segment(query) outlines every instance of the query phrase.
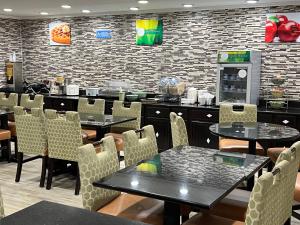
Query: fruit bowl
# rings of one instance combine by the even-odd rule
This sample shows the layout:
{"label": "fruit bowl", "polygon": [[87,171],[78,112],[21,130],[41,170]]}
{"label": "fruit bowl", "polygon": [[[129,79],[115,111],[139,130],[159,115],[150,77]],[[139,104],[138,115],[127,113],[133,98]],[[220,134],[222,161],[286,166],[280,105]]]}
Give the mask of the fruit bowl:
{"label": "fruit bowl", "polygon": [[280,78],[274,78],[270,80],[272,81],[271,82],[275,85],[280,85],[284,84],[285,80],[286,79]]}
{"label": "fruit bowl", "polygon": [[131,94],[133,95],[126,95],[126,98],[127,100],[132,102],[133,101],[139,100],[138,99],[139,96],[135,94]]}
{"label": "fruit bowl", "polygon": [[271,108],[275,109],[279,109],[283,107],[285,103],[284,101],[270,101],[269,103]]}
{"label": "fruit bowl", "polygon": [[282,98],[284,94],[284,90],[278,89],[273,89],[271,92],[273,98]]}

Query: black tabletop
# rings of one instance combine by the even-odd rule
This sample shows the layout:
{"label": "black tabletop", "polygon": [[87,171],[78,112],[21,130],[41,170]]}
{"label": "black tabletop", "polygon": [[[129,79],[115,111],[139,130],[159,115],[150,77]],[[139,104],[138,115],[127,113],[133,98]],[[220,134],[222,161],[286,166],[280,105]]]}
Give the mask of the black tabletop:
{"label": "black tabletop", "polygon": [[212,133],[222,137],[232,138],[236,139],[247,140],[251,141],[252,140],[296,140],[299,136],[299,130],[286,126],[276,124],[266,123],[248,123],[236,122],[234,123],[223,123],[211,125],[209,129]]}
{"label": "black tabletop", "polygon": [[12,109],[11,111],[9,108],[4,107],[0,107],[0,117],[2,115],[6,115],[14,113]]}
{"label": "black tabletop", "polygon": [[161,153],[149,160],[143,161],[134,166],[128,167],[119,171],[112,175],[94,183],[95,186],[131,193],[177,203],[183,203],[204,208],[210,208],[223,198],[243,181],[251,176],[270,161],[268,158],[259,156],[236,153],[223,153],[217,150],[188,146],[181,146]]}
{"label": "black tabletop", "polygon": [[79,113],[80,118],[81,122],[81,125],[95,127],[109,127],[113,125],[114,125],[131,121],[136,120],[136,118],[132,117],[118,117],[110,115],[102,115],[87,113]]}
{"label": "black tabletop", "polygon": [[145,223],[137,222],[132,221],[120,218],[89,211],[82,209],[59,204],[45,201],[43,201],[38,203],[20,211],[15,213],[0,220],[0,225],[146,225]]}

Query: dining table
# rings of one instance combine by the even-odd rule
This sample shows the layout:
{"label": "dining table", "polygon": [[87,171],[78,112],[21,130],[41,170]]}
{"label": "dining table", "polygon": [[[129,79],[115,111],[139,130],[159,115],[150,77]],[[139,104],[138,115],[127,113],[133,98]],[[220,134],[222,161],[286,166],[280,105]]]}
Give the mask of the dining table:
{"label": "dining table", "polygon": [[84,209],[69,206],[47,201],[42,201],[35,204],[17,212],[2,219],[0,219],[0,225],[85,225],[83,224],[90,225],[146,225],[145,223],[132,221],[122,218],[89,211]]}
{"label": "dining table", "polygon": [[262,168],[269,163],[270,159],[268,157],[237,153],[228,153],[217,150],[191,146],[179,146],[155,155],[149,159],[141,161],[133,165],[120,170],[92,184],[96,187],[109,189],[158,199],[164,201],[164,225],[180,225],[180,208],[181,204],[202,209],[209,209],[213,207],[244,181],[251,177]]}
{"label": "dining table", "polygon": [[115,125],[116,125],[136,120],[138,118],[132,117],[122,117],[104,114],[104,115],[99,114],[87,113],[79,113],[79,114],[81,125],[90,128],[94,128],[96,131],[96,139],[99,140],[104,137],[105,133],[108,133],[110,128]]}

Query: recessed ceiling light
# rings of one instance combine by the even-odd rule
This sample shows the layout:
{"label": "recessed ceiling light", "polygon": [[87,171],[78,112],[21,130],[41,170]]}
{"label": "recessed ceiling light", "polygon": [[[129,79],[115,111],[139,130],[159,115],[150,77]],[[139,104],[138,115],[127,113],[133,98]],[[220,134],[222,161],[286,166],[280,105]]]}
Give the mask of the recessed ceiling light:
{"label": "recessed ceiling light", "polygon": [[194,6],[191,4],[184,4],[183,7],[188,8],[192,8]]}
{"label": "recessed ceiling light", "polygon": [[12,12],[13,10],[9,8],[5,8],[4,10],[3,8],[3,11],[8,12]]}
{"label": "recessed ceiling light", "polygon": [[140,9],[137,7],[130,7],[130,10],[134,11],[138,11]]}
{"label": "recessed ceiling light", "polygon": [[146,4],[150,2],[147,0],[139,0],[138,3],[141,4]]}
{"label": "recessed ceiling light", "polygon": [[90,13],[92,11],[88,10],[82,10],[82,13]]}
{"label": "recessed ceiling light", "polygon": [[50,13],[46,12],[40,12],[41,15],[48,15]]}
{"label": "recessed ceiling light", "polygon": [[247,0],[246,2],[250,4],[254,4],[258,2],[258,0]]}
{"label": "recessed ceiling light", "polygon": [[70,9],[72,7],[69,5],[62,5],[61,7],[65,9]]}

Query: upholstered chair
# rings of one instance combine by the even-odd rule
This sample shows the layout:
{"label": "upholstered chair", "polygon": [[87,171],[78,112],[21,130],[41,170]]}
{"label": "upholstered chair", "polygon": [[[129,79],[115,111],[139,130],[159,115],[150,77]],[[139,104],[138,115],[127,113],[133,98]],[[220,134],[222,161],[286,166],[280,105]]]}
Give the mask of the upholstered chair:
{"label": "upholstered chair", "polygon": [[8,109],[13,110],[15,105],[16,107],[18,103],[18,94],[14,93],[10,93],[8,97],[5,96],[7,95],[3,92],[0,92],[0,107],[10,108]]}
{"label": "upholstered chair", "polygon": [[129,166],[133,165],[142,160],[151,158],[152,157],[157,154],[158,154],[158,150],[156,138],[153,126],[149,125],[144,127],[141,130],[137,131],[131,130],[123,133],[124,145],[124,154],[125,166]]}
{"label": "upholstered chair", "polygon": [[[14,110],[15,114],[15,119],[16,127],[18,135],[18,142],[19,150],[17,154],[17,159],[18,163],[16,176],[15,181],[18,182],[20,181],[23,163],[31,161],[42,157],[42,168],[40,182],[40,187],[44,187],[46,170],[47,156],[47,138],[45,124],[45,118],[44,114],[43,109],[39,108],[32,108],[30,114],[25,111],[24,107],[19,106],[15,106]],[[23,161],[24,154],[34,156]]]}
{"label": "upholstered chair", "polygon": [[[78,112],[80,113],[84,113],[96,115],[104,115],[105,105],[105,100],[101,99],[95,99],[95,100],[94,104],[90,104],[88,98],[79,98],[78,107]],[[83,128],[82,132],[86,134],[88,140],[89,139],[95,139],[96,137],[96,130],[91,129],[87,128]]]}
{"label": "upholstered chair", "polygon": [[[233,109],[233,105],[231,104],[221,104],[220,106],[219,117],[219,123],[223,123],[244,122],[250,123],[253,122],[257,122],[257,107],[256,105],[248,104],[244,104],[244,110],[242,111],[234,111]],[[248,148],[249,142],[247,141],[232,139],[224,138],[220,138],[219,145],[219,149],[222,151],[231,152],[235,152],[248,153]],[[263,147],[258,143],[256,143],[256,154],[261,155],[265,155],[265,153]]]}
{"label": "upholstered chair", "polygon": [[48,173],[47,184],[46,189],[51,189],[53,173],[53,160],[64,160],[73,162],[77,168],[75,194],[78,195],[80,188],[80,178],[78,168],[78,147],[83,145],[80,120],[78,112],[68,112],[64,115],[57,114],[56,110],[51,110],[47,109],[49,110],[45,110],[46,122],[46,128],[48,140]]}
{"label": "upholstered chair", "polygon": [[5,216],[4,212],[4,208],[2,195],[1,188],[0,191],[0,220]]}
{"label": "upholstered chair", "polygon": [[22,94],[21,97],[20,106],[21,106],[28,109],[36,108],[40,108],[43,109],[44,100],[44,96],[42,95],[35,95],[33,100],[30,100],[30,98],[29,94]]}
{"label": "upholstered chair", "polygon": [[154,199],[127,194],[93,186],[93,182],[95,182],[118,171],[119,167],[119,163],[116,149],[113,137],[109,136],[102,139],[101,146],[102,151],[100,153],[96,153],[94,146],[91,144],[85,145],[79,148],[79,166],[81,181],[81,192],[84,208],[89,210],[120,217],[124,217],[132,220],[136,220],[151,224],[158,225],[163,224],[163,202]]}
{"label": "upholstered chair", "polygon": [[176,113],[172,112],[170,113],[171,129],[172,137],[173,147],[175,147],[183,145],[189,145],[188,135],[185,122],[182,117],[178,116],[177,115]]}
{"label": "upholstered chair", "polygon": [[[283,204],[285,213],[291,216],[293,200],[293,194],[295,189],[295,200],[300,202],[300,189],[298,184],[300,177],[298,171],[300,159],[300,142],[296,142],[291,148],[287,149],[281,153],[277,160],[276,165],[277,165],[283,161],[288,161],[289,163],[287,179],[286,180],[283,189],[287,192],[277,201],[282,200],[279,204]],[[247,207],[249,204],[250,192],[236,189],[223,200],[208,212],[212,214],[219,216],[228,218],[232,220],[236,220],[243,221],[246,219],[246,215]],[[296,182],[296,188],[295,187],[295,182]],[[297,178],[297,183],[296,180],[296,176]],[[281,199],[285,198],[284,200]]]}
{"label": "upholstered chair", "polygon": [[123,141],[122,133],[129,130],[136,130],[140,129],[141,119],[141,112],[142,106],[140,102],[132,102],[129,108],[124,106],[122,101],[114,101],[113,106],[113,110],[112,114],[113,116],[126,117],[132,117],[136,118],[136,120],[116,125],[111,127],[111,133],[106,134],[106,136],[113,136],[116,144],[117,150],[120,151],[124,150],[124,139]]}
{"label": "upholstered chair", "polygon": [[[272,172],[266,173],[259,177],[250,195],[250,199],[246,211],[246,217],[244,221],[236,221],[231,219],[210,214],[199,214],[193,217],[183,225],[242,225],[283,225],[290,219],[292,210],[293,194],[293,187],[295,183],[299,160],[299,152],[292,152],[292,158],[290,158],[290,152],[283,156],[284,159],[277,164]],[[236,213],[233,210],[232,213]]]}

